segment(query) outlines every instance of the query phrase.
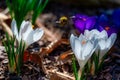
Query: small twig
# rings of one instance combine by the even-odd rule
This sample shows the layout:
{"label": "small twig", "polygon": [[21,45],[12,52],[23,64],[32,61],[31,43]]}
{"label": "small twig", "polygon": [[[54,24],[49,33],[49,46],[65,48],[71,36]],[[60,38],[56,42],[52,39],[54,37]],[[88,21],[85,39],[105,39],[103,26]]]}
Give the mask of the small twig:
{"label": "small twig", "polygon": [[64,63],[68,62],[67,61],[72,59],[73,52],[71,51],[73,50],[69,50],[65,52],[60,54],[59,59],[58,57],[58,61],[62,61]]}
{"label": "small twig", "polygon": [[2,13],[0,13],[0,19],[3,20],[9,19],[9,17]]}
{"label": "small twig", "polygon": [[10,11],[9,10],[7,7],[5,10],[0,13],[6,14]]}
{"label": "small twig", "polygon": [[[62,79],[67,80],[65,79],[70,80],[75,80],[75,78],[70,76],[66,74],[60,73],[62,72],[50,71],[49,69],[49,73],[52,73],[55,78],[57,79],[58,77],[58,79],[62,80]],[[51,80],[54,78],[50,79]],[[52,77],[52,76],[51,75],[51,77]],[[60,78],[61,78],[61,79],[60,79]]]}
{"label": "small twig", "polygon": [[13,34],[9,26],[2,20],[0,20],[0,24],[5,32],[9,32],[7,33],[11,36],[13,36]]}

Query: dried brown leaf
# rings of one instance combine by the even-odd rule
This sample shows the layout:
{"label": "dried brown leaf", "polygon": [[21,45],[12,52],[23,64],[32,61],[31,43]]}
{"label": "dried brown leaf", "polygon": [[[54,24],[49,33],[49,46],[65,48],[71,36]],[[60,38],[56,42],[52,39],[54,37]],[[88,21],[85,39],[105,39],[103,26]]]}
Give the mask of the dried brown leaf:
{"label": "dried brown leaf", "polygon": [[67,39],[59,39],[61,40],[56,40],[50,43],[47,47],[43,48],[40,49],[40,53],[41,55],[45,55],[50,53],[60,45],[63,44],[69,44],[69,40]]}
{"label": "dried brown leaf", "polygon": [[72,59],[73,52],[70,50],[67,51],[61,54],[60,55],[58,59],[59,60],[63,61],[64,62],[68,61],[68,60]]}
{"label": "dried brown leaf", "polygon": [[3,20],[0,20],[0,24],[5,32],[9,32],[7,33],[11,36],[13,36],[12,30],[10,28]]}
{"label": "dried brown leaf", "polygon": [[0,13],[0,18],[1,20],[5,20],[9,18],[8,16],[2,13]]}
{"label": "dried brown leaf", "polygon": [[37,64],[39,64],[39,67],[42,68],[43,72],[47,74],[47,71],[43,64],[43,57],[42,57],[37,53],[30,53],[27,51],[25,51],[24,56],[24,62],[29,61],[31,61]]}

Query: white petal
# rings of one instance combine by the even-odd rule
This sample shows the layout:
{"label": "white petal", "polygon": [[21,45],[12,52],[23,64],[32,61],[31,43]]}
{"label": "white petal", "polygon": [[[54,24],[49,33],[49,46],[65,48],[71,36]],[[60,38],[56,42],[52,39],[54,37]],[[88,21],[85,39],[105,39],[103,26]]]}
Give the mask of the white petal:
{"label": "white petal", "polygon": [[20,40],[22,38],[25,42],[27,39],[28,34],[29,35],[31,31],[33,31],[31,23],[28,21],[23,21],[21,25],[21,26],[20,30],[19,35]]}
{"label": "white petal", "polygon": [[95,40],[90,42],[94,43],[93,44],[93,48],[91,52],[92,54],[98,47],[98,39]]}
{"label": "white petal", "polygon": [[92,33],[92,36],[94,34],[99,35],[100,32],[96,29],[94,29],[89,32]]}
{"label": "white petal", "polygon": [[24,40],[26,44],[26,46],[28,46],[34,42],[33,39],[33,31],[31,31],[28,35],[27,33],[23,35],[27,37],[24,39]]}
{"label": "white petal", "polygon": [[73,51],[74,51],[76,58],[81,60],[82,56],[80,55],[82,55],[81,51],[82,47],[81,49],[81,43],[80,45],[81,41],[80,43],[79,39],[76,38],[74,41],[75,41],[74,45],[75,43],[75,47]]}
{"label": "white petal", "polygon": [[89,30],[85,30],[84,32],[84,36],[88,36],[90,32]]}
{"label": "white petal", "polygon": [[98,44],[100,48],[100,50],[102,50],[106,49],[106,44],[105,46],[106,42],[105,39],[100,39],[98,43]]}
{"label": "white petal", "polygon": [[93,53],[96,49],[98,45],[98,40],[96,40],[92,42],[90,41],[87,42],[86,45],[84,45],[82,49],[83,51],[82,50],[83,59],[81,60],[79,60],[79,62],[81,70],[82,70],[82,69],[85,65],[89,59],[92,55]]}
{"label": "white petal", "polygon": [[73,46],[75,45],[74,42],[75,37],[72,33],[70,37],[70,42],[72,50],[76,47]]}
{"label": "white petal", "polygon": [[40,40],[43,35],[44,33],[45,32],[41,29],[36,29],[35,31],[34,29],[33,38],[34,43],[35,42],[39,40],[39,38]]}
{"label": "white petal", "polygon": [[93,47],[93,43],[92,45],[89,41],[83,46],[81,54],[81,59],[79,59],[79,64],[81,69],[82,71],[82,69],[85,65],[90,57],[91,57],[92,53],[91,54]]}
{"label": "white petal", "polygon": [[108,35],[106,31],[104,30],[99,34],[99,38],[102,38],[107,39],[108,37]]}
{"label": "white petal", "polygon": [[18,37],[18,29],[16,23],[17,22],[13,19],[11,24],[11,28],[13,33],[17,40],[19,40]]}
{"label": "white petal", "polygon": [[[101,48],[103,49],[100,49],[100,58],[98,59],[101,59],[109,50],[113,45],[117,37],[117,35],[118,34],[114,33],[105,41],[104,39],[105,43],[103,43],[103,45],[105,46],[104,50],[101,45]],[[100,43],[101,44],[102,46],[102,43]],[[102,40],[103,40],[103,39],[102,38]]]}
{"label": "white petal", "polygon": [[[106,48],[106,42],[107,44],[106,39],[100,39],[98,43],[99,45],[99,51],[98,49],[99,55],[99,59],[100,59],[105,55],[108,50],[107,46]],[[97,54],[98,54],[98,53],[97,52]]]}
{"label": "white petal", "polygon": [[98,43],[98,40],[97,39],[95,44],[98,44],[96,45],[95,45],[94,50],[95,48],[95,53],[98,54],[100,50],[100,47]]}
{"label": "white petal", "polygon": [[111,34],[111,35],[108,39],[106,43],[106,48],[110,49],[113,45],[117,37],[117,35],[118,34],[115,33]]}
{"label": "white petal", "polygon": [[100,33],[98,30],[94,29],[92,30],[88,33],[87,32],[86,37],[89,39],[87,40],[92,40],[94,37],[96,40],[96,37],[97,39]]}
{"label": "white petal", "polygon": [[83,46],[82,51],[82,58],[83,60],[88,59],[90,58],[92,49],[94,48],[93,44],[89,41]]}
{"label": "white petal", "polygon": [[79,37],[79,39],[80,43],[83,39],[86,39],[86,37],[81,33]]}
{"label": "white petal", "polygon": [[35,31],[31,31],[28,36],[27,35],[26,42],[27,46],[28,46],[33,43],[39,40],[43,35],[44,31],[40,29],[36,29]]}

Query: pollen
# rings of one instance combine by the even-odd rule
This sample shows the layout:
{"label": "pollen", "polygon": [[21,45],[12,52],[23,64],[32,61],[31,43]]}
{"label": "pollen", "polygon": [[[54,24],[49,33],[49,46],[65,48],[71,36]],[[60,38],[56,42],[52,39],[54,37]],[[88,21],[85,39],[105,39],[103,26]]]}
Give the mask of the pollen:
{"label": "pollen", "polygon": [[107,31],[111,28],[107,26],[108,27],[105,27],[106,32]]}
{"label": "pollen", "polygon": [[32,26],[33,30],[35,27],[33,24]]}
{"label": "pollen", "polygon": [[80,43],[82,43],[82,45],[86,44],[86,41],[84,40]]}

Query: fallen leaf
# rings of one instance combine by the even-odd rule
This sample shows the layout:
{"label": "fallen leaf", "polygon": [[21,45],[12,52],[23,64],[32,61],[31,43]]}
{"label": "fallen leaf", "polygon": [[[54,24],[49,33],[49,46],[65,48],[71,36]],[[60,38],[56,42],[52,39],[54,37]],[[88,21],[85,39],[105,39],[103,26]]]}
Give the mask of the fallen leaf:
{"label": "fallen leaf", "polygon": [[73,53],[72,50],[69,50],[61,54],[60,55],[58,59],[59,60],[66,61],[72,58]]}

